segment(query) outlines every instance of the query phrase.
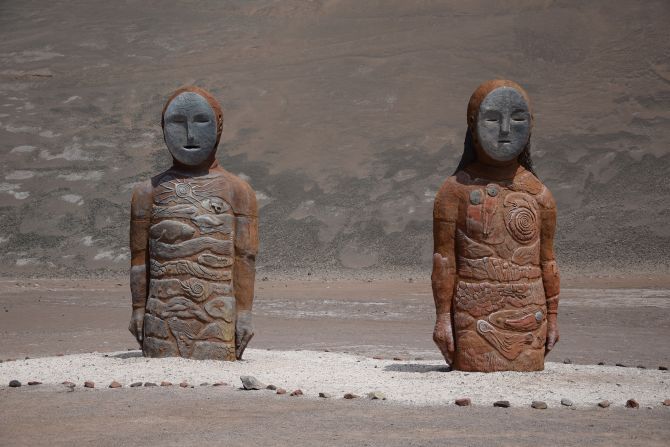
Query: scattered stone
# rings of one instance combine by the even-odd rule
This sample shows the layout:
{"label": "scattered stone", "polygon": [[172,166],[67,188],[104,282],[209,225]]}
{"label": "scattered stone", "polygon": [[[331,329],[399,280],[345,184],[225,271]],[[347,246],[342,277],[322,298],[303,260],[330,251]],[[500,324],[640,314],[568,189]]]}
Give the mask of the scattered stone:
{"label": "scattered stone", "polygon": [[156,383],[152,382],[145,382],[144,385],[144,387],[154,387],[159,386]]}
{"label": "scattered stone", "polygon": [[666,366],[659,366],[658,369],[662,371],[667,371],[668,369],[668,367]]}
{"label": "scattered stone", "polygon": [[471,399],[469,398],[459,398],[455,400],[455,404],[458,406],[470,406],[471,404]]}
{"label": "scattered stone", "polygon": [[566,364],[572,364],[572,360],[568,358],[567,358],[563,360],[563,363]]}
{"label": "scattered stone", "polygon": [[178,385],[182,388],[186,388],[190,385],[186,382],[182,382]]}
{"label": "scattered stone", "polygon": [[359,398],[359,396],[355,394],[351,393],[347,393],[343,395],[344,399],[354,399]]}
{"label": "scattered stone", "polygon": [[9,382],[9,386],[12,387],[21,387],[22,385],[20,381],[16,380],[12,380]]}
{"label": "scattered stone", "polygon": [[647,369],[646,366],[642,365],[638,365],[637,368],[640,369]]}
{"label": "scattered stone", "polygon": [[622,363],[616,363],[615,366],[620,367],[626,367],[626,365]]}
{"label": "scattered stone", "polygon": [[417,361],[422,361],[425,359],[422,357],[415,357],[414,360]]}
{"label": "scattered stone", "polygon": [[95,383],[92,381],[85,381],[84,386],[86,388],[95,388]]}
{"label": "scattered stone", "polygon": [[260,390],[266,387],[265,385],[252,376],[240,376],[240,379],[242,383],[245,390]]}
{"label": "scattered stone", "polygon": [[662,404],[665,406],[670,406],[670,399],[667,399],[663,401]]}
{"label": "scattered stone", "polygon": [[217,382],[212,385],[212,386],[216,386],[214,387],[221,386],[225,386],[229,385],[225,382]]}
{"label": "scattered stone", "polygon": [[160,386],[165,387],[174,385],[171,382],[167,381],[162,381],[160,384]]}
{"label": "scattered stone", "polygon": [[275,390],[278,388],[274,385],[270,384],[271,385],[267,385],[266,389],[271,390]]}
{"label": "scattered stone", "polygon": [[303,394],[302,390],[298,389],[297,389],[292,392],[291,392],[290,396],[302,396]]}
{"label": "scattered stone", "polygon": [[531,407],[535,409],[547,409],[548,407],[546,403],[542,401],[534,401],[531,403]]}
{"label": "scattered stone", "polygon": [[379,391],[374,391],[367,393],[367,397],[372,400],[386,400],[386,398],[385,394]]}
{"label": "scattered stone", "polygon": [[42,384],[42,382],[36,381],[29,381],[28,384],[30,386],[38,385]]}
{"label": "scattered stone", "polygon": [[565,398],[561,399],[561,405],[571,407],[574,405],[573,401],[569,399]]}
{"label": "scattered stone", "polygon": [[611,404],[608,400],[604,400],[600,402],[599,401],[598,406],[601,408],[608,408]]}
{"label": "scattered stone", "polygon": [[287,391],[286,390],[282,388],[279,388],[276,390],[276,394],[281,395],[283,395],[287,393]]}
{"label": "scattered stone", "polygon": [[400,357],[394,357],[393,360],[396,361],[401,361],[404,359]]}
{"label": "scattered stone", "polygon": [[503,400],[501,401],[497,401],[493,403],[493,405],[494,407],[509,408],[511,405],[509,401]]}
{"label": "scattered stone", "polygon": [[64,356],[64,353],[59,353],[56,355],[60,357]]}
{"label": "scattered stone", "polygon": [[116,381],[112,381],[109,386],[109,388],[121,388],[122,386],[122,384]]}
{"label": "scattered stone", "polygon": [[639,403],[634,399],[628,399],[626,403],[626,408],[638,409],[639,407]]}
{"label": "scattered stone", "polygon": [[376,356],[371,357],[376,360],[383,360],[385,359],[381,356],[376,355]]}
{"label": "scattered stone", "polygon": [[209,383],[208,382],[204,382],[199,385],[202,387],[209,386]]}
{"label": "scattered stone", "polygon": [[603,361],[597,363],[599,364],[597,365],[601,366],[605,365],[605,362],[601,362]]}
{"label": "scattered stone", "polygon": [[142,386],[143,383],[141,382],[135,382],[131,384],[130,383],[130,387],[138,387]]}
{"label": "scattered stone", "polygon": [[319,395],[320,398],[326,398],[324,399],[332,398],[332,394],[325,392],[320,392]]}
{"label": "scattered stone", "polygon": [[62,385],[65,385],[67,387],[71,388],[71,389],[75,387],[76,386],[75,383],[74,383],[70,381],[66,381],[62,382]]}

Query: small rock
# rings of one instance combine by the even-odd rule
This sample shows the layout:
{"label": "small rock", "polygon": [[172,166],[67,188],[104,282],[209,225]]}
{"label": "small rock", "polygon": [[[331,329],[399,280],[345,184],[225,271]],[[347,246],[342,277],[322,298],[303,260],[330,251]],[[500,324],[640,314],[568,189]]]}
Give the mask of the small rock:
{"label": "small rock", "polygon": [[354,399],[359,398],[359,396],[355,394],[351,393],[347,393],[343,395],[344,399]]}
{"label": "small rock", "polygon": [[60,356],[58,357],[63,356],[64,356],[64,353],[58,353],[57,356]]}
{"label": "small rock", "polygon": [[546,409],[548,408],[546,403],[542,401],[534,401],[531,403],[531,407],[535,409]]}
{"label": "small rock", "polygon": [[182,382],[178,385],[182,388],[186,388],[190,385],[186,382]]}
{"label": "small rock", "polygon": [[36,381],[30,381],[29,380],[28,385],[32,386],[34,385],[38,385],[42,384],[42,382]]}
{"label": "small rock", "polygon": [[109,388],[121,388],[122,386],[122,384],[116,381],[112,381],[109,386]]}
{"label": "small rock", "polygon": [[92,381],[85,381],[84,386],[86,388],[95,388],[95,383]]}
{"label": "small rock", "polygon": [[16,380],[11,380],[9,383],[9,387],[21,387],[22,385],[20,381]]}
{"label": "small rock", "polygon": [[415,357],[414,360],[417,361],[422,361],[425,359],[422,357]]}
{"label": "small rock", "polygon": [[638,365],[637,368],[640,369],[646,369],[646,366],[642,365]]}
{"label": "small rock", "polygon": [[662,371],[667,371],[668,369],[668,367],[666,366],[659,366],[658,369]]}
{"label": "small rock", "polygon": [[597,365],[601,366],[605,365],[605,362],[601,362],[603,361],[597,363],[599,364]]}
{"label": "small rock", "polygon": [[229,385],[225,382],[217,382],[212,385],[216,387],[219,386],[224,386]]}
{"label": "small rock", "polygon": [[282,388],[279,388],[276,390],[276,394],[281,395],[283,395],[287,393],[287,391],[286,390]]}
{"label": "small rock", "polygon": [[326,398],[324,399],[332,398],[332,394],[325,392],[320,392],[319,395],[320,398]]}
{"label": "small rock", "polygon": [[302,390],[298,389],[297,389],[292,392],[291,392],[290,396],[302,396],[303,394]]}
{"label": "small rock", "polygon": [[401,357],[394,357],[393,360],[396,361],[401,361],[404,359]]}
{"label": "small rock", "polygon": [[665,406],[670,406],[670,399],[667,399],[663,401],[662,404]]}
{"label": "small rock", "polygon": [[159,386],[156,383],[152,382],[145,382],[144,385],[144,387],[154,387]]}
{"label": "small rock", "polygon": [[130,383],[130,387],[138,387],[142,386],[143,383],[141,382],[135,382],[131,384]]}
{"label": "small rock", "polygon": [[628,399],[626,403],[626,408],[630,408],[635,409],[639,408],[639,403],[634,399]]}
{"label": "small rock", "polygon": [[600,402],[599,401],[598,406],[601,408],[608,408],[611,404],[608,400],[604,400]]}
{"label": "small rock", "polygon": [[270,384],[271,385],[267,385],[266,389],[271,390],[275,390],[278,388],[274,385]]}
{"label": "small rock", "polygon": [[622,363],[616,363],[615,366],[620,367],[626,367],[626,365]]}
{"label": "small rock", "polygon": [[165,387],[174,385],[171,382],[167,381],[162,381],[160,384],[160,386]]}
{"label": "small rock", "polygon": [[573,401],[569,399],[565,398],[561,399],[561,405],[570,407],[574,405]]}
{"label": "small rock", "polygon": [[367,397],[372,400],[386,400],[386,398],[385,394],[379,391],[374,391],[367,393]]}
{"label": "small rock", "polygon": [[572,360],[568,358],[567,358],[563,360],[563,363],[566,364],[572,364]]}
{"label": "small rock", "polygon": [[501,401],[497,401],[493,403],[493,405],[494,407],[509,408],[511,405],[509,401],[503,400]]}
{"label": "small rock", "polygon": [[208,382],[204,382],[199,385],[202,387],[209,386],[209,383]]}
{"label": "small rock", "polygon": [[381,360],[385,359],[381,356],[376,355],[376,356],[371,357],[376,360]]}
{"label": "small rock", "polygon": [[265,386],[265,385],[252,376],[240,376],[240,379],[242,383],[245,390],[260,390],[266,387]]}
{"label": "small rock", "polygon": [[471,399],[469,398],[459,398],[455,400],[455,404],[458,406],[470,406],[471,404]]}
{"label": "small rock", "polygon": [[65,385],[67,387],[71,388],[71,389],[75,387],[76,386],[73,382],[69,381],[65,381],[61,383],[63,384],[61,385]]}

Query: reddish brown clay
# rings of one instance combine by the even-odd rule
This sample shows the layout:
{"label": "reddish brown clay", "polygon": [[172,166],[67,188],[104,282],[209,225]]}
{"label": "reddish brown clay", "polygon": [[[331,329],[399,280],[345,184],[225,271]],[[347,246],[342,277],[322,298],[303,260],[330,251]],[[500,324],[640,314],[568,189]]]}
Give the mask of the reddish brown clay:
{"label": "reddish brown clay", "polygon": [[161,120],[166,144],[173,157],[173,167],[136,186],[132,196],[130,229],[132,314],[129,330],[136,336],[146,357],[178,356],[197,359],[239,360],[252,335],[251,312],[254,293],[255,261],[258,245],[256,194],[247,183],[220,167],[214,155],[222,134],[223,114],[219,105],[209,93],[196,87],[186,87],[176,91],[166,102]]}
{"label": "reddish brown clay", "polygon": [[[557,316],[559,293],[559,276],[554,255],[553,243],[556,221],[556,206],[551,193],[534,174],[530,155],[530,132],[532,125],[532,115],[526,92],[514,82],[497,80],[484,83],[473,94],[468,107],[468,132],[462,161],[454,175],[447,179],[436,196],[434,208],[434,249],[432,283],[437,315],[434,333],[434,340],[448,363],[458,370],[487,372],[508,370],[523,371],[543,370],[545,356],[559,339]],[[511,152],[513,159],[503,160]],[[516,152],[511,151],[516,141]]]}

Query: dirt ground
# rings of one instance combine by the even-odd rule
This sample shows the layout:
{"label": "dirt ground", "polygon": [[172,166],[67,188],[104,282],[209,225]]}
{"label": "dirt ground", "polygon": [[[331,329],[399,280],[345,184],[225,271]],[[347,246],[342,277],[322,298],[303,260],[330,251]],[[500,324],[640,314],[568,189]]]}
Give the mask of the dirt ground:
{"label": "dirt ground", "polygon": [[[277,445],[536,445],[550,442],[554,445],[666,445],[670,430],[670,407],[630,410],[622,408],[574,410],[555,408],[540,412],[529,408],[497,409],[479,406],[464,409],[451,406],[440,408],[403,406],[389,402],[315,400],[239,392],[231,388],[97,390],[91,393],[79,387],[73,392],[45,387],[10,389],[4,383],[0,391],[0,433],[3,445]],[[317,278],[307,281],[273,279],[258,282],[255,309],[256,336],[250,345],[255,348],[329,350],[390,357],[440,359],[432,343],[433,304],[427,281],[325,281]],[[125,279],[77,281],[63,280],[7,280],[0,282],[0,356],[2,360],[80,352],[121,350],[136,347],[126,328],[129,315],[128,285]],[[670,364],[670,288],[664,280],[647,281],[654,288],[623,287],[609,281],[587,280],[565,284],[559,318],[562,339],[548,360],[592,364],[602,361],[656,369]]]}

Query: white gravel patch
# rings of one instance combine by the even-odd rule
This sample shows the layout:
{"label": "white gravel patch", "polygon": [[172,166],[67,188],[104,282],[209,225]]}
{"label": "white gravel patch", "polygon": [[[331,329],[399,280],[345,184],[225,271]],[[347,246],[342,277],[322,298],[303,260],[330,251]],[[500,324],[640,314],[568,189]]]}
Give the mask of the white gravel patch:
{"label": "white gravel patch", "polygon": [[289,392],[299,387],[307,397],[316,398],[319,392],[327,392],[340,399],[346,393],[354,393],[363,397],[370,391],[382,391],[390,402],[412,405],[452,405],[456,398],[469,397],[474,405],[489,405],[498,400],[509,400],[513,406],[528,406],[532,400],[543,400],[550,406],[560,406],[561,398],[569,398],[578,407],[591,407],[605,399],[611,401],[613,406],[624,406],[628,399],[634,398],[643,406],[659,406],[663,400],[670,398],[670,374],[666,371],[604,366],[546,363],[546,371],[526,373],[511,372],[487,373],[447,372],[445,364],[435,360],[419,361],[403,361],[381,360],[341,353],[309,351],[275,351],[248,349],[245,353],[245,360],[240,362],[201,361],[178,358],[151,359],[142,357],[139,351],[82,354],[12,361],[0,363],[0,386],[7,387],[10,380],[16,379],[25,384],[32,380],[54,385],[67,380],[81,386],[85,380],[92,380],[102,393],[114,379],[126,387],[131,383],[141,381],[160,382],[164,380],[177,384],[183,380],[193,385],[223,381],[241,387],[240,375],[252,375],[262,382],[284,388]]}

